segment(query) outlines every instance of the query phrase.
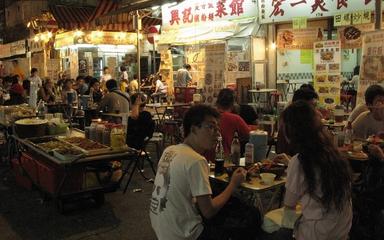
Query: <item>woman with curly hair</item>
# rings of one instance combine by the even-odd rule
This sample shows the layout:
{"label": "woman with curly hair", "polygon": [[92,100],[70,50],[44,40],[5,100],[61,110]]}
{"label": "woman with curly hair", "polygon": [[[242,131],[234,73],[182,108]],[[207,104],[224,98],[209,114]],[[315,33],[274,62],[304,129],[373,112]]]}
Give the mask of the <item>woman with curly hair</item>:
{"label": "woman with curly hair", "polygon": [[[320,117],[312,106],[306,102],[302,101],[298,101],[291,104],[283,113],[284,130],[286,134],[287,140],[294,149],[297,154],[290,160],[287,174],[286,189],[284,204],[283,227],[294,228],[293,232],[296,239],[347,239],[352,222],[351,185],[351,177],[348,163],[340,155],[337,149],[334,145],[328,132],[323,128]],[[302,215],[295,221],[291,220],[295,212],[296,205],[301,203],[302,211]]]}

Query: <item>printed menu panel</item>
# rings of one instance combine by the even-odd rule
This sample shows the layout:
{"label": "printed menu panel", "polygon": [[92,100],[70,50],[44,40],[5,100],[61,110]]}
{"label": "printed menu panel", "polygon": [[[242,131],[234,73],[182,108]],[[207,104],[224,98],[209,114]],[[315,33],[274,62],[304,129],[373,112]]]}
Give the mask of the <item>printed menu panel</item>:
{"label": "printed menu panel", "polygon": [[341,72],[341,54],[340,41],[323,41],[319,42],[314,42],[314,85],[316,90],[319,95],[320,102],[330,107],[339,104],[340,100]]}
{"label": "printed menu panel", "polygon": [[358,85],[357,102],[359,103],[364,101],[364,94],[368,86],[375,84],[383,85],[384,83],[384,31],[378,31],[364,34],[363,39],[362,58],[360,68],[360,81]]}

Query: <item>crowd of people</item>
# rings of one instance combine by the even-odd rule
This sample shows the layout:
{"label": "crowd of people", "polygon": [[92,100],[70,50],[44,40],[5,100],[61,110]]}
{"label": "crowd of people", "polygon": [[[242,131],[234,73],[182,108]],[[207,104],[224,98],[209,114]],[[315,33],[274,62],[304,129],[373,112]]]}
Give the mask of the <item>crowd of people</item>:
{"label": "crowd of people", "polygon": [[[150,203],[150,216],[153,229],[159,239],[362,239],[354,230],[364,225],[373,229],[371,234],[377,234],[378,218],[383,207],[384,174],[374,174],[375,180],[366,191],[356,185],[352,178],[353,174],[349,164],[335,144],[330,131],[323,123],[323,116],[318,107],[318,95],[312,86],[305,84],[295,91],[292,101],[280,116],[276,152],[280,153],[272,161],[283,162],[288,165],[283,204],[284,206],[281,226],[279,230],[271,233],[264,232],[261,227],[261,222],[256,218],[245,222],[249,214],[242,215],[242,228],[226,228],[216,222],[223,222],[222,218],[231,218],[231,211],[227,208],[233,208],[232,195],[241,183],[245,181],[247,174],[258,170],[258,166],[248,169],[236,168],[226,188],[218,194],[214,194],[209,177],[209,162],[214,160],[211,154],[217,143],[218,136],[222,136],[225,154],[229,154],[234,132],[238,133],[243,145],[247,142],[253,121],[244,121],[258,115],[248,109],[239,112],[240,107],[236,107],[234,91],[223,88],[218,95],[216,107],[201,105],[192,106],[185,115],[183,122],[184,142],[167,148],[160,159]],[[358,116],[351,120],[355,139],[365,138],[373,134],[380,135],[384,130],[384,98],[383,88],[378,85],[372,85],[365,91],[365,105],[356,108],[350,116]],[[374,166],[371,171],[376,172],[384,166],[384,152],[378,145],[370,144],[366,150]],[[353,215],[368,214],[357,204],[353,207],[352,202],[357,201],[354,192],[359,197],[369,195],[374,204],[370,206],[369,218],[359,218]],[[301,205],[301,214],[297,216],[296,209],[297,205]],[[242,209],[238,207],[238,213]]]}

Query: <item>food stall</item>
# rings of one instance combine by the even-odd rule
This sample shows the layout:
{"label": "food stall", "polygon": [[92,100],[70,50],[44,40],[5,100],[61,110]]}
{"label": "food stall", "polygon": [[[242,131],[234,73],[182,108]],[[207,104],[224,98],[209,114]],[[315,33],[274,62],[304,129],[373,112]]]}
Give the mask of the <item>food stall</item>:
{"label": "food stall", "polygon": [[[345,85],[341,83],[350,81],[354,74],[354,68],[360,66],[362,42],[362,36],[367,32],[374,30],[372,13],[375,9],[375,1],[317,1],[313,2],[303,1],[289,2],[277,1],[272,4],[265,4],[259,1],[259,16],[261,24],[270,24],[272,32],[270,36],[271,49],[276,55],[276,79],[294,87],[289,88],[291,95],[298,85],[305,83],[313,83],[320,95],[320,99],[323,104],[331,106],[340,103],[340,90]],[[326,41],[338,41],[329,45]],[[275,71],[274,68],[268,71]]]}
{"label": "food stall", "polygon": [[[254,1],[247,0],[236,3],[226,2],[219,4],[214,4],[210,1],[195,1],[185,1],[176,5],[162,5],[162,17],[163,23],[160,38],[158,43],[161,56],[160,72],[170,88],[170,93],[173,94],[173,83],[176,79],[177,71],[186,63],[191,65],[192,84],[202,96],[202,102],[213,104],[219,91],[224,87],[236,85],[237,78],[252,78],[254,59],[254,47],[260,47],[255,44],[256,36],[264,36],[257,23],[255,14],[257,5]],[[181,88],[175,94],[183,93]],[[260,38],[260,43],[265,39]],[[194,90],[186,90],[192,92]]]}
{"label": "food stall", "polygon": [[52,122],[46,119],[26,118],[15,122],[14,131],[10,137],[15,148],[10,154],[11,164],[16,177],[16,181],[19,185],[28,189],[34,186],[47,196],[56,200],[57,206],[60,211],[65,211],[66,203],[83,198],[93,198],[97,206],[104,202],[104,193],[113,191],[117,189],[122,179],[129,169],[122,170],[122,161],[134,160],[137,155],[137,151],[128,147],[125,143],[125,134],[121,125],[112,124],[96,120],[85,132],[75,129],[64,128],[65,132],[53,132],[57,134],[52,136],[51,126]]}
{"label": "food stall", "polygon": [[119,68],[125,61],[128,57],[129,54],[136,54],[136,47],[137,37],[135,33],[98,31],[82,31],[78,30],[76,31],[65,32],[56,35],[54,45],[55,49],[60,50],[61,65],[61,70],[67,74],[70,78],[75,78],[79,75],[85,76],[90,75],[95,77],[99,77],[104,66],[109,67],[112,76],[117,77],[118,75]]}

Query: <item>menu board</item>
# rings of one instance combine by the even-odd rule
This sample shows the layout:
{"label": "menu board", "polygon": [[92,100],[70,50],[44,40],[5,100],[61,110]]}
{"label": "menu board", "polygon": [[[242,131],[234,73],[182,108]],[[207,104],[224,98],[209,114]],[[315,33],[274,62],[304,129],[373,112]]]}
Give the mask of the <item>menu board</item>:
{"label": "menu board", "polygon": [[340,41],[323,41],[319,42],[314,42],[314,83],[315,89],[319,95],[319,101],[329,107],[339,104],[340,100],[341,71],[341,58]]}
{"label": "menu board", "polygon": [[364,34],[363,38],[362,59],[360,67],[360,81],[358,85],[357,101],[358,103],[363,102],[364,98],[364,94],[368,86],[375,84],[384,84],[384,31],[378,31]]}
{"label": "menu board", "polygon": [[198,88],[201,89],[200,92],[202,96],[202,102],[208,104],[215,104],[217,96],[219,92],[224,86],[225,58],[225,43],[217,43],[219,44],[195,45],[188,46],[185,48],[185,52],[187,59],[187,63],[191,64],[192,83],[196,83]]}

